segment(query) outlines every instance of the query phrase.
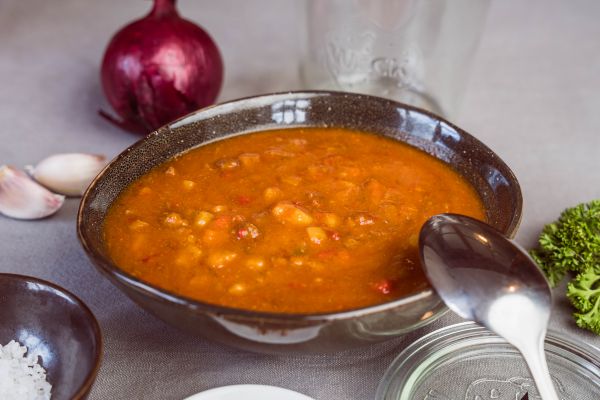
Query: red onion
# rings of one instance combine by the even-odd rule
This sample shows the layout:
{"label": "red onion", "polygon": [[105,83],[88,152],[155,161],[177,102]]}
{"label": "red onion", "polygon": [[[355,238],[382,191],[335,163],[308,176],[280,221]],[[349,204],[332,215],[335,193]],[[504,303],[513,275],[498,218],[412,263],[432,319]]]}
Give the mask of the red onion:
{"label": "red onion", "polygon": [[145,17],[126,26],[114,35],[105,52],[101,72],[102,84],[107,99],[122,120],[120,121],[102,111],[101,115],[123,128],[134,132],[147,133],[177,118],[197,109],[214,103],[221,87],[223,76],[223,64],[219,51],[211,37],[200,27],[180,17],[175,7],[175,0],[155,0],[152,11]]}

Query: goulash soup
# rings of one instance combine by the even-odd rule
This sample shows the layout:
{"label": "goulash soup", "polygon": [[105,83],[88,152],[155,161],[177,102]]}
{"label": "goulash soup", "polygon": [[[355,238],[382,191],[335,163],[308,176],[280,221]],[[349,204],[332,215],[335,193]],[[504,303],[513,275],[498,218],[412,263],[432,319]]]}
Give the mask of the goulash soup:
{"label": "goulash soup", "polygon": [[444,163],[421,151],[394,140],[371,134],[332,128],[295,128],[246,134],[207,144],[189,151],[153,169],[129,186],[111,206],[103,229],[110,256],[120,268],[141,280],[174,293],[204,302],[243,309],[283,313],[317,313],[353,309],[385,302],[424,290],[428,285],[419,265],[417,245],[419,228],[431,215],[447,212],[459,213],[485,220],[482,202],[471,185]]}

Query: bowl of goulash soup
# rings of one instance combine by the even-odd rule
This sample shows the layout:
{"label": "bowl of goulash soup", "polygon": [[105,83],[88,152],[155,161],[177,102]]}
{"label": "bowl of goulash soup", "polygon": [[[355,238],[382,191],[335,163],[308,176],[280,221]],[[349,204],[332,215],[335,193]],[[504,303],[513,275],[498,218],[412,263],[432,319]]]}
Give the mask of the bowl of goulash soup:
{"label": "bowl of goulash soup", "polygon": [[520,221],[522,200],[518,182],[506,164],[486,146],[456,126],[428,112],[378,97],[332,92],[292,92],[241,99],[197,111],[156,131],[124,151],[95,179],[82,200],[78,218],[78,231],[81,243],[94,265],[137,304],[174,326],[232,346],[261,352],[296,353],[334,351],[392,339],[432,322],[447,310],[428,284],[418,261],[418,232],[423,222],[433,215],[450,211],[480,219],[512,237]]}

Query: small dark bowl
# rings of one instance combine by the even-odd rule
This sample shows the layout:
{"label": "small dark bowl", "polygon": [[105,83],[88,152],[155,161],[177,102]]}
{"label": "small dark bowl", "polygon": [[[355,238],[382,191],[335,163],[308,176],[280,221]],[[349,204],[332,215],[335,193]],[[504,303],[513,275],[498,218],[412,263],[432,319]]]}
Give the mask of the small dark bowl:
{"label": "small dark bowl", "polygon": [[132,299],[141,306],[174,326],[237,347],[263,352],[319,352],[346,349],[397,337],[431,322],[447,311],[440,298],[430,289],[386,303],[365,308],[325,314],[279,314],[228,308],[196,301],[148,284],[122,271],[109,257],[103,240],[102,227],[108,208],[123,189],[153,167],[180,153],[210,141],[257,131],[293,127],[341,127],[383,135],[419,148],[450,165],[472,184],[483,200],[489,223],[508,236],[514,235],[521,217],[522,198],[518,182],[506,164],[488,148],[466,132],[437,116],[425,111],[386,99],[356,94],[329,92],[293,92],[242,99],[200,110],[152,133],[123,152],[95,179],[82,199],[78,217],[78,234],[84,249],[97,268]]}
{"label": "small dark bowl", "polygon": [[51,396],[52,400],[86,399],[96,377],[100,364],[102,349],[102,339],[99,325],[88,307],[75,296],[59,286],[36,278],[20,275],[0,273],[0,344],[5,345],[13,339],[28,347],[28,354],[39,355],[38,361],[47,372],[47,380],[52,386]]}

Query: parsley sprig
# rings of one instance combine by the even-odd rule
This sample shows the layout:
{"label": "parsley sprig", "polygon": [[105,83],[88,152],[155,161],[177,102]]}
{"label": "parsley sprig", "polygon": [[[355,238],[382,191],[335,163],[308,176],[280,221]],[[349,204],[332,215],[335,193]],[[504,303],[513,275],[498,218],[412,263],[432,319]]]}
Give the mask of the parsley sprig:
{"label": "parsley sprig", "polygon": [[567,296],[577,310],[574,314],[577,325],[583,328],[588,329],[600,335],[600,200],[595,200],[585,204],[581,204],[565,210],[556,222],[546,225],[539,238],[539,247],[531,251],[531,255],[545,273],[550,283],[553,287],[563,280],[566,274],[571,273],[576,277],[567,285]]}

